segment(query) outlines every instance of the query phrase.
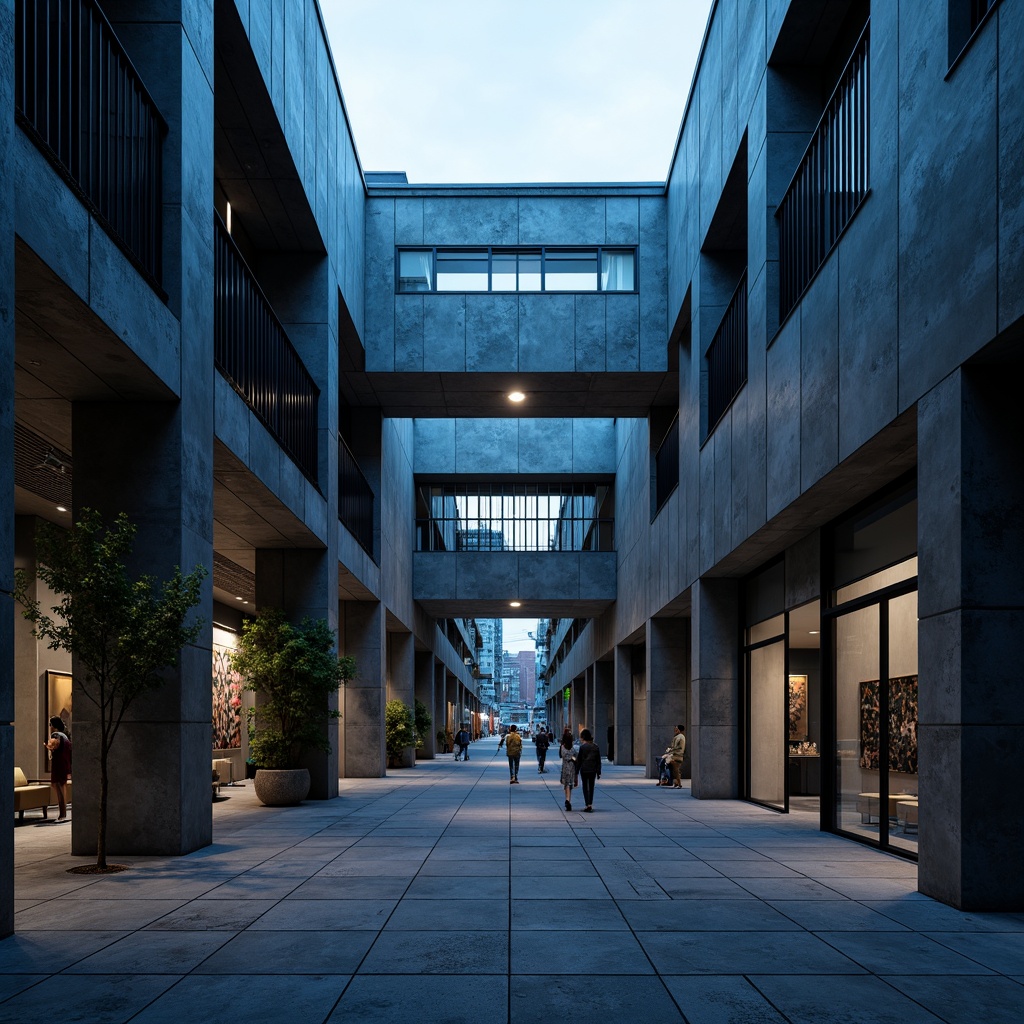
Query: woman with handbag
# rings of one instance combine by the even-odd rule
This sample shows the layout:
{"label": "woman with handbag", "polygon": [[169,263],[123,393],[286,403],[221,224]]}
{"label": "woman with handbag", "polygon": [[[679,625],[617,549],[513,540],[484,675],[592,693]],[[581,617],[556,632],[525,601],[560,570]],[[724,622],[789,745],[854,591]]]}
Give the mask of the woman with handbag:
{"label": "woman with handbag", "polygon": [[560,781],[564,789],[565,797],[565,808],[567,812],[572,810],[571,801],[571,791],[578,783],[575,760],[575,751],[571,733],[567,728],[563,734],[559,748],[559,754],[561,765]]}

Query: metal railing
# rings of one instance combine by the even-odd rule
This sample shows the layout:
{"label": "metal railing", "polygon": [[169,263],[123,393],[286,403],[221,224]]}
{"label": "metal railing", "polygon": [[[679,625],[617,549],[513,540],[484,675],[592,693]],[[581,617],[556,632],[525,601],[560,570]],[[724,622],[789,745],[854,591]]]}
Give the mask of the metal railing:
{"label": "metal railing", "polygon": [[361,470],[354,456],[345,441],[339,437],[339,461],[338,484],[339,488],[338,511],[339,519],[369,555],[373,558],[374,516],[374,492]]}
{"label": "metal railing", "polygon": [[95,0],[15,0],[15,101],[17,120],[136,266],[158,287],[161,279],[162,220],[161,149],[167,126]]}
{"label": "metal railing", "polygon": [[788,315],[867,195],[869,184],[869,32],[866,26],[813,135],[791,183],[777,211],[780,236],[780,320]]}
{"label": "metal railing", "polygon": [[214,357],[216,366],[311,482],[317,483],[318,457],[318,388],[292,345],[271,306],[232,240],[219,216],[215,214],[214,317]]}
{"label": "metal railing", "polygon": [[712,431],[747,379],[747,280],[745,270],[706,353],[708,376],[708,435]]}
{"label": "metal railing", "polygon": [[679,482],[679,418],[678,411],[654,455],[655,469],[655,514],[660,510]]}

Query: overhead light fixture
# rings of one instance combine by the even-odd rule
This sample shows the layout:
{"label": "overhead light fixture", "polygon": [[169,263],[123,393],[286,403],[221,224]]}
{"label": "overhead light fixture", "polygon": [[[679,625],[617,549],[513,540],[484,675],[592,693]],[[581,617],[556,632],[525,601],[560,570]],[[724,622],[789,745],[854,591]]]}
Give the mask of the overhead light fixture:
{"label": "overhead light fixture", "polygon": [[231,204],[228,200],[226,203],[226,222],[225,226],[228,233],[230,236],[232,233],[232,209]]}
{"label": "overhead light fixture", "polygon": [[810,630],[808,635],[818,635],[820,631],[818,630]]}
{"label": "overhead light fixture", "polygon": [[43,469],[58,475],[65,475],[70,471],[71,467],[70,463],[66,461],[50,446],[40,462],[33,467],[36,469]]}
{"label": "overhead light fixture", "polygon": [[517,601],[511,601],[510,603],[510,607],[517,608],[521,607],[521,602]]}
{"label": "overhead light fixture", "polygon": [[515,403],[519,403],[525,400],[525,393],[518,391],[512,391],[507,396],[508,400]]}
{"label": "overhead light fixture", "polygon": [[67,508],[61,505],[57,505],[56,508],[57,511],[62,513],[66,513],[68,511]]}

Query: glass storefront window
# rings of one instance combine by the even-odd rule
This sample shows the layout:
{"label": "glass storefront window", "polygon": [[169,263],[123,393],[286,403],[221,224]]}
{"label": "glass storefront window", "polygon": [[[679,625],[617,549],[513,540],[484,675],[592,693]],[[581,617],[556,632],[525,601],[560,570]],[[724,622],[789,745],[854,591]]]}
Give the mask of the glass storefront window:
{"label": "glass storefront window", "polygon": [[849,585],[836,589],[836,605],[843,604],[911,578],[917,575],[917,558],[913,557],[888,568],[880,571]]}
{"label": "glass storefront window", "polygon": [[787,761],[786,710],[787,689],[785,670],[785,643],[780,642],[753,649],[749,653],[750,786],[749,799],[782,809],[786,807],[785,774]]}
{"label": "glass storefront window", "polygon": [[889,699],[888,703],[889,737],[889,795],[893,803],[889,835],[890,846],[917,853],[918,844],[917,832],[918,758],[917,726],[918,720],[918,631],[917,627],[918,595],[914,592],[890,600],[888,604],[889,634]]}
{"label": "glass storefront window", "polygon": [[785,616],[781,614],[749,627],[747,640],[748,644],[755,644],[773,637],[783,635],[785,628]]}

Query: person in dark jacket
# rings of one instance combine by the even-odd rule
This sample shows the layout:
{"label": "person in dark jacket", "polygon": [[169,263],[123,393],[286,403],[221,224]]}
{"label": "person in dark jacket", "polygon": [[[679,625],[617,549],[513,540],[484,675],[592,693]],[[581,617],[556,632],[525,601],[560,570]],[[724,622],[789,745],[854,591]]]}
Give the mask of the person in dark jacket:
{"label": "person in dark jacket", "polygon": [[542,728],[537,734],[534,741],[535,742],[539,773],[545,773],[546,769],[545,766],[546,756],[549,745],[549,741],[546,731]]}
{"label": "person in dark jacket", "polygon": [[61,718],[54,716],[48,721],[51,730],[49,740],[44,744],[50,758],[50,782],[57,794],[59,815],[56,820],[62,822],[67,820],[66,785],[71,772],[71,742],[67,733],[67,727]]}
{"label": "person in dark jacket", "polygon": [[592,812],[595,782],[601,776],[601,754],[589,730],[585,729],[581,733],[581,743],[576,758],[576,769],[581,782],[586,812]]}

